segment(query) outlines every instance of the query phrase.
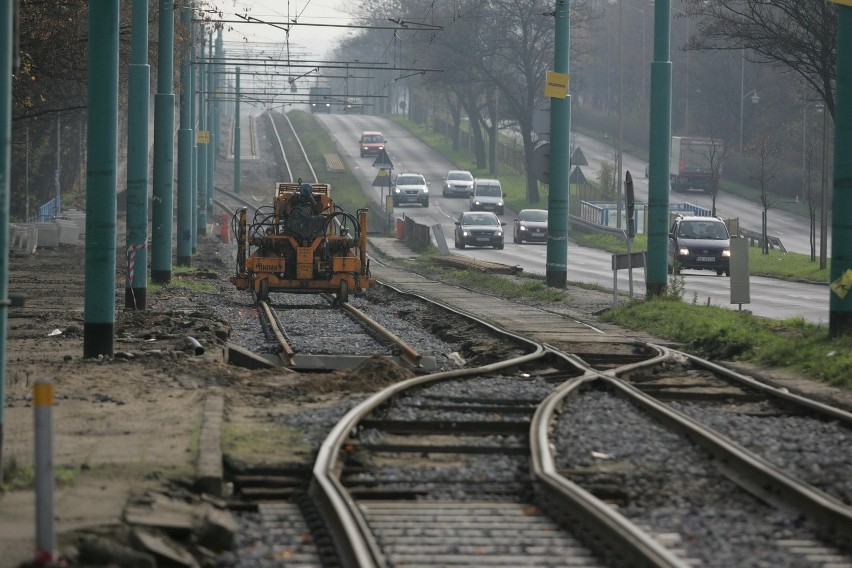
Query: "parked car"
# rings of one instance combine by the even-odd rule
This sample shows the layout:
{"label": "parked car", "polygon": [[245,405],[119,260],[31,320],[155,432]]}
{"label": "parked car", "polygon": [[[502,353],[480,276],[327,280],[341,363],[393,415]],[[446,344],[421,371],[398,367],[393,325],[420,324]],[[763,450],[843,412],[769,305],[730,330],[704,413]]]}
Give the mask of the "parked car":
{"label": "parked car", "polygon": [[401,173],[396,177],[393,188],[392,195],[394,208],[404,203],[418,203],[427,208],[429,204],[429,191],[428,187],[429,183],[425,180],[424,176],[418,173]]}
{"label": "parked car", "polygon": [[523,209],[518,213],[518,217],[514,219],[513,242],[520,244],[527,240],[529,242],[534,241],[546,242],[548,231],[548,211],[540,209]]}
{"label": "parked car", "polygon": [[470,197],[469,209],[472,211],[492,211],[501,216],[504,212],[504,199],[506,195],[502,190],[500,182],[495,179],[475,179]]}
{"label": "parked car", "polygon": [[681,269],[696,269],[715,270],[718,275],[730,276],[730,237],[725,223],[720,217],[688,216],[678,216],[672,224],[669,235],[668,268],[670,273],[679,273]]}
{"label": "parked car", "polygon": [[371,155],[380,155],[385,148],[386,140],[381,132],[377,131],[363,131],[359,141],[360,151],[360,156],[365,157]]}
{"label": "parked car", "polygon": [[442,195],[445,197],[456,196],[469,197],[472,191],[474,179],[472,174],[468,171],[462,170],[449,170],[443,180],[443,190]]}
{"label": "parked car", "polygon": [[496,249],[504,249],[504,234],[503,227],[507,224],[500,221],[496,214],[492,212],[475,212],[467,211],[460,214],[458,219],[455,223],[455,247],[463,249],[467,246],[487,247],[492,246]]}

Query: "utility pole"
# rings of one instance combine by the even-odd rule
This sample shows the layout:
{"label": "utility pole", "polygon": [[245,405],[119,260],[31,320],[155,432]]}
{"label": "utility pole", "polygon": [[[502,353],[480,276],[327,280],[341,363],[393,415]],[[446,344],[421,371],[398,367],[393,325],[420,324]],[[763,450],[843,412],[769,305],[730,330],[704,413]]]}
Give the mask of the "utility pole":
{"label": "utility pole", "polygon": [[88,18],[89,34],[88,65],[87,161],[84,332],[83,350],[85,358],[112,357],[114,347],[116,260],[117,156],[119,19],[119,0],[99,2],[97,10],[90,10]]}
{"label": "utility pole", "polygon": [[159,15],[158,82],[155,98],[155,110],[153,172],[151,281],[158,284],[169,284],[171,280],[172,260],[174,149],[174,122],[175,100],[172,84],[173,73],[174,39],[174,0],[160,0]]}
{"label": "utility pole", "polygon": [[[564,289],[567,283],[568,223],[569,178],[570,174],[570,90],[567,83],[565,98],[551,97],[550,131],[551,135],[551,153],[549,181],[550,187],[548,202],[549,211],[546,268],[546,282],[548,286]],[[570,0],[556,0],[554,13],[555,27],[554,72],[569,75],[570,36]]]}
{"label": "utility pole", "polygon": [[837,4],[837,31],[836,94],[833,174],[833,210],[838,213],[832,215],[832,260],[830,282],[829,330],[832,337],[852,334],[852,294],[848,293],[852,287],[852,264],[849,259],[852,252],[852,221],[846,213],[852,208],[852,163],[849,159],[849,153],[852,149],[852,0],[831,0]]}
{"label": "utility pole", "polygon": [[[178,172],[177,249],[176,262],[178,266],[191,266],[193,229],[192,192],[192,156],[193,132],[191,123],[192,109],[192,84],[190,67],[191,33],[186,33],[180,49],[182,59],[180,72],[181,88],[181,94],[178,137]],[[191,7],[184,2],[180,15],[181,22],[187,29],[191,29]]]}
{"label": "utility pole", "polygon": [[150,68],[148,64],[148,0],[133,0],[132,15],[131,61],[128,78],[128,137],[126,226],[126,260],[125,309],[136,310],[146,310],[148,259],[148,193],[150,93]]}
{"label": "utility pole", "polygon": [[670,163],[672,68],[670,58],[670,38],[671,16],[670,0],[657,0],[654,5],[654,60],[651,65],[651,102],[649,148],[648,248],[646,274],[646,294],[650,297],[665,295],[667,286],[668,240],[669,188]]}

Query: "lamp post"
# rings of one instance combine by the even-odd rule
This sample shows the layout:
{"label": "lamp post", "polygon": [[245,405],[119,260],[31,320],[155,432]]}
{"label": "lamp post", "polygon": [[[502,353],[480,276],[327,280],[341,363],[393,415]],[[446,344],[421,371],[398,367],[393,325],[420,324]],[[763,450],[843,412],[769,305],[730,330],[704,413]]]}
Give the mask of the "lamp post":
{"label": "lamp post", "polygon": [[748,97],[754,105],[759,102],[760,98],[755,88],[747,93],[743,95],[744,87],[744,51],[742,51],[741,58],[741,92],[739,130],[739,151],[740,157],[742,157],[743,151],[743,124],[744,102]]}

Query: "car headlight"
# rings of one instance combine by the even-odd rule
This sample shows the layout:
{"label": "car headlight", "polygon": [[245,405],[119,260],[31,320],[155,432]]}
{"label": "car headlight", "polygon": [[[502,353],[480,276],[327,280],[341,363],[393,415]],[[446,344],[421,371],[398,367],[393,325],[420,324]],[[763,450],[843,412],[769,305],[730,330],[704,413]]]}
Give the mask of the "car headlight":
{"label": "car headlight", "polygon": [[728,249],[723,249],[722,254],[723,257],[730,257],[730,250]]}
{"label": "car headlight", "polygon": [[503,236],[503,232],[501,231],[497,231],[495,234],[496,237],[501,237]]}
{"label": "car headlight", "polygon": [[428,194],[429,192],[428,188],[424,188],[423,191],[424,194]]}
{"label": "car headlight", "polygon": [[503,207],[504,205],[505,204],[501,201],[498,201],[497,206],[499,207]]}
{"label": "car headlight", "polygon": [[475,200],[474,203],[474,204],[478,206],[479,204],[480,206],[480,202],[479,200]]}
{"label": "car headlight", "polygon": [[463,230],[462,233],[464,237],[468,237],[470,234],[468,230]]}
{"label": "car headlight", "polygon": [[519,230],[522,231],[527,231],[527,229],[524,225],[520,225]]}
{"label": "car headlight", "polygon": [[376,149],[380,150],[384,150],[384,146],[382,146],[384,145],[380,146]]}
{"label": "car headlight", "polygon": [[681,248],[678,250],[678,254],[682,256],[688,256],[689,254],[689,249],[687,248]]}
{"label": "car headlight", "polygon": [[394,191],[394,192],[398,194],[402,192],[401,191],[399,188],[395,188]]}

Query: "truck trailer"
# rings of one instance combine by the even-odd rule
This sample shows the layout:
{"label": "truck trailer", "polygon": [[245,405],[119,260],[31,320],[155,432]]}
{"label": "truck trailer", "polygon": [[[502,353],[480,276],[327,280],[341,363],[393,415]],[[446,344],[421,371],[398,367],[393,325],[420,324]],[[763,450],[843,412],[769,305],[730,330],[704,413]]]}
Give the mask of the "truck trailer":
{"label": "truck trailer", "polygon": [[710,192],[713,180],[713,170],[715,165],[717,180],[722,171],[720,161],[723,155],[723,144],[721,140],[710,138],[682,137],[672,136],[670,163],[670,175],[671,191],[676,192],[682,192],[695,189]]}

